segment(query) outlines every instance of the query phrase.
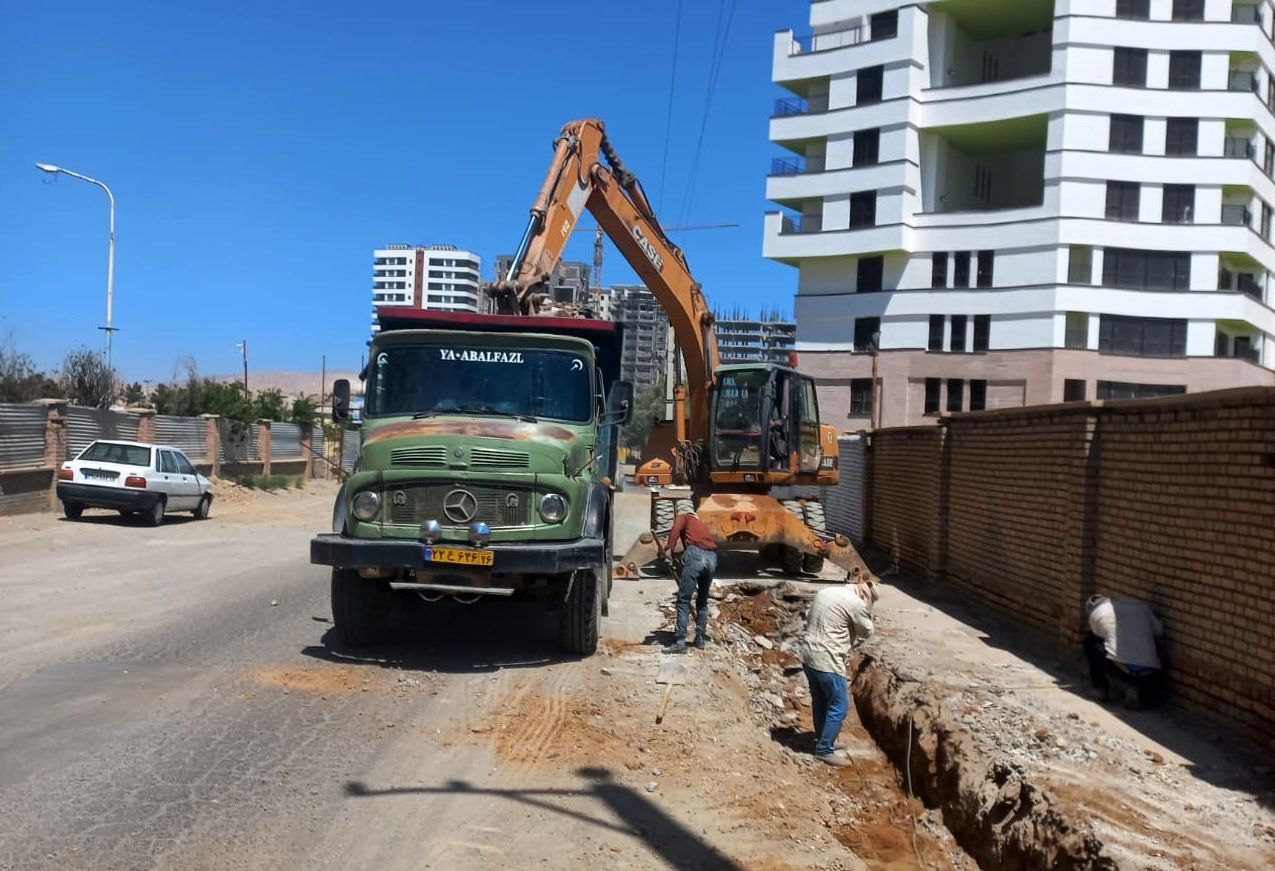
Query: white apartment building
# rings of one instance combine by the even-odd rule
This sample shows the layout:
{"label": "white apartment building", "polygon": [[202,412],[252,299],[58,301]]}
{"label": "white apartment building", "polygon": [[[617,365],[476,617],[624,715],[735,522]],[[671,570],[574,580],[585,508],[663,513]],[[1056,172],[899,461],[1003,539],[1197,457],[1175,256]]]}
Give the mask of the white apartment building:
{"label": "white apartment building", "polygon": [[372,333],[379,331],[376,313],[380,306],[412,307],[446,311],[478,312],[479,308],[481,259],[478,254],[448,245],[418,246],[395,244],[373,251],[373,286]]}
{"label": "white apartment building", "polygon": [[924,423],[941,412],[1076,400],[1131,397],[1275,382],[1272,215],[1275,198],[1275,49],[1269,0],[811,0],[809,35],[775,34],[773,80],[792,95],[777,102],[769,138],[790,153],[773,164],[766,197],[784,209],[765,216],[764,255],[799,268],[795,309],[800,367],[818,379],[824,420],[848,429],[870,426],[875,402],[878,426]]}

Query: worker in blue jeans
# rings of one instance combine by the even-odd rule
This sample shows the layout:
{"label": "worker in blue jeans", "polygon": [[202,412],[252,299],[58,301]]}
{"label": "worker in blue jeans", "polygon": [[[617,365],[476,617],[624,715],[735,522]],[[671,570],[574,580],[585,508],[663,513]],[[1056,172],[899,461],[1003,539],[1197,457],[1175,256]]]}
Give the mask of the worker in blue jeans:
{"label": "worker in blue jeans", "polygon": [[687,636],[691,602],[694,596],[696,609],[696,632],[694,644],[697,649],[704,649],[707,641],[709,592],[717,564],[717,547],[710,530],[688,502],[679,505],[678,514],[663,546],[670,551],[675,541],[683,543],[682,568],[676,599],[676,618],[674,644],[664,649],[665,653],[682,654],[687,652]]}
{"label": "worker in blue jeans", "polygon": [[842,768],[851,764],[836,742],[849,708],[846,672],[846,658],[855,644],[871,636],[874,630],[871,609],[877,598],[875,584],[856,569],[848,576],[845,585],[822,589],[814,598],[807,619],[807,625],[801,648],[801,658],[810,689],[815,742],[814,757],[830,765]]}

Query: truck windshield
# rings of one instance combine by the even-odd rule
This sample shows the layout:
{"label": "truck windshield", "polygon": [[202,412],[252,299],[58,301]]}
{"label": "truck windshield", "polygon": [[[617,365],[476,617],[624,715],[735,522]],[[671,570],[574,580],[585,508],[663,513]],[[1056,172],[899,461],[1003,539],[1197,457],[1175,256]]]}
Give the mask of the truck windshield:
{"label": "truck windshield", "polygon": [[366,403],[367,416],[422,414],[493,414],[584,422],[592,419],[592,367],[587,356],[570,352],[502,347],[402,345],[378,349],[369,376]]}

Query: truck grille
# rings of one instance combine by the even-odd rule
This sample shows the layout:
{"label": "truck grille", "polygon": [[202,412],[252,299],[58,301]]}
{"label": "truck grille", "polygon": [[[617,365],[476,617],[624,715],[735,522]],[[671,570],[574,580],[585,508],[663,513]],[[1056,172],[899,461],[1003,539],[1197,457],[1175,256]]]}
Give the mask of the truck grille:
{"label": "truck grille", "polygon": [[[410,484],[387,488],[385,492],[389,523],[400,525],[416,525],[435,518],[445,527],[462,528],[479,521],[487,523],[492,529],[531,525],[533,493],[530,489],[476,484]],[[477,513],[467,522],[459,522],[447,517],[444,511],[445,498],[455,490],[464,490],[473,495],[477,505]]]}
{"label": "truck grille", "polygon": [[478,469],[506,469],[525,470],[530,468],[530,455],[525,452],[488,448],[476,447],[471,450],[471,467]]}
{"label": "truck grille", "polygon": [[423,447],[397,448],[391,451],[391,465],[420,468],[433,467],[442,467],[446,465],[447,457],[446,448],[442,446],[427,446]]}

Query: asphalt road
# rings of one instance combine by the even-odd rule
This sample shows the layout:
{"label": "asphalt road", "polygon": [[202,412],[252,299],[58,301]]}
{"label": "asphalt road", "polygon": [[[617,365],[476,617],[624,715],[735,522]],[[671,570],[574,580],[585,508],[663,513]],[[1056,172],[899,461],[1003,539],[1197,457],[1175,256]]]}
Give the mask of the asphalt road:
{"label": "asphalt road", "polygon": [[[528,760],[564,715],[552,700],[585,687],[598,670],[588,661],[563,660],[555,647],[553,618],[531,605],[425,605],[400,622],[395,642],[372,657],[352,658],[333,646],[325,570],[308,565],[308,538],[328,524],[331,490],[310,490],[217,509],[209,522],[175,519],[154,530],[99,513],[73,523],[46,514],[0,521],[0,869],[287,868],[468,868],[597,865],[601,854],[616,868],[715,863],[713,848],[681,830],[648,800],[606,782],[607,772],[566,769],[529,792],[531,771],[501,760],[493,746],[465,739],[493,709],[508,709],[533,694],[546,699],[544,715],[529,716],[518,739]],[[635,641],[648,634],[658,617],[630,584],[618,587],[605,635]],[[644,496],[623,494],[616,546],[645,526]],[[665,831],[658,841],[634,833]]]}

